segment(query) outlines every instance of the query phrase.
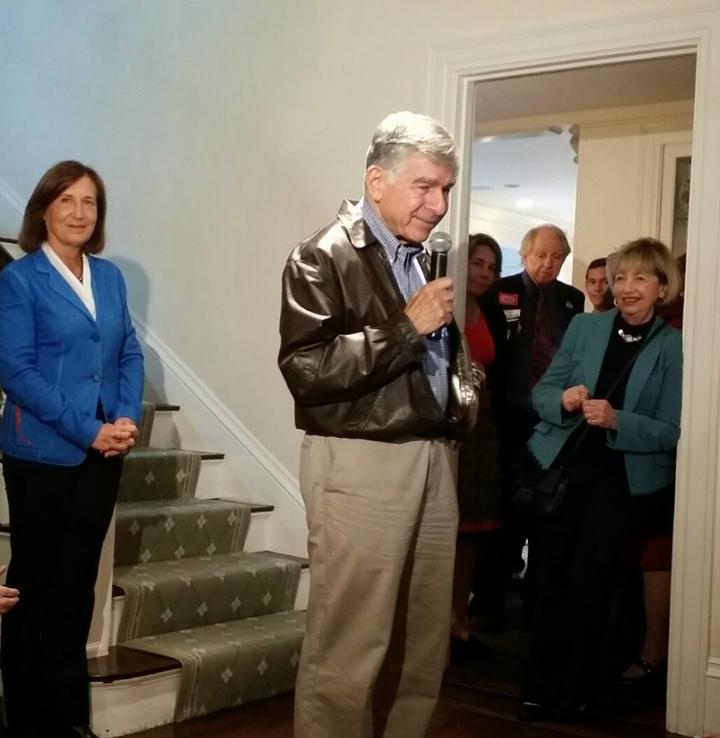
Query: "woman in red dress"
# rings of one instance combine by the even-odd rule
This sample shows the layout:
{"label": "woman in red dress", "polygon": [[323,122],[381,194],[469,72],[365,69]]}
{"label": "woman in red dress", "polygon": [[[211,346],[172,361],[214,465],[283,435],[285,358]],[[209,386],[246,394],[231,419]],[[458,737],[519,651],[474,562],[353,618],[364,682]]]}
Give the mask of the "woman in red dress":
{"label": "woman in red dress", "polygon": [[[493,534],[501,525],[501,495],[498,462],[498,437],[494,408],[500,406],[499,399],[502,392],[503,362],[507,337],[505,317],[501,309],[480,308],[479,297],[500,277],[502,258],[500,247],[493,238],[485,234],[474,234],[469,240],[465,324],[465,333],[473,360],[487,372],[487,391],[484,396],[477,425],[470,439],[460,447],[458,481],[458,500],[460,513],[453,595],[453,612],[451,636],[452,655],[455,659],[468,656],[481,657],[489,655],[489,649],[469,632],[467,617],[467,607],[474,576],[478,548],[492,550]],[[481,581],[483,591],[474,593],[480,604],[476,609],[478,614],[492,617],[491,591],[496,589],[491,580],[494,567],[481,560],[480,565],[490,577],[475,577],[475,589]]]}

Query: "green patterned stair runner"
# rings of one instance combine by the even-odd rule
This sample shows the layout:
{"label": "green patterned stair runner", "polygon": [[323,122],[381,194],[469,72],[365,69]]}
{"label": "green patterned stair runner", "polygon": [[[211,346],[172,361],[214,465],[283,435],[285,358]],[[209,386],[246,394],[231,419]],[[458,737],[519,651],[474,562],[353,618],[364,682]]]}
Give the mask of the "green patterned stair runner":
{"label": "green patterned stair runner", "polygon": [[305,624],[305,612],[290,611],[228,622],[129,641],[124,646],[177,659],[182,665],[180,690],[174,718],[179,721],[290,691],[294,688]]}
{"label": "green patterned stair runner", "polygon": [[198,452],[169,449],[160,449],[137,447],[130,452],[124,462],[118,497],[119,502],[150,500],[166,500],[192,497],[194,495],[200,470],[201,456]]}
{"label": "green patterned stair runner", "polygon": [[124,462],[117,509],[114,584],[125,593],[118,633],[118,643],[130,648],[176,659],[181,663],[180,691],[175,717],[177,721],[293,690],[304,630],[304,614],[293,610],[300,576],[301,560],[279,554],[242,552],[254,506],[232,501],[194,498],[203,455],[196,452],[149,448],[155,406],[144,402],[138,444]]}
{"label": "green patterned stair runner", "polygon": [[124,591],[125,599],[118,635],[119,642],[141,637],[293,609],[296,596],[301,564],[270,553],[237,552],[228,554],[142,564],[129,567],[115,567],[114,584]]}
{"label": "green patterned stair runner", "polygon": [[242,549],[248,530],[252,508],[249,504],[230,501],[186,498],[174,500],[155,500],[118,503],[116,515],[115,566],[127,566],[135,564],[236,552]]}

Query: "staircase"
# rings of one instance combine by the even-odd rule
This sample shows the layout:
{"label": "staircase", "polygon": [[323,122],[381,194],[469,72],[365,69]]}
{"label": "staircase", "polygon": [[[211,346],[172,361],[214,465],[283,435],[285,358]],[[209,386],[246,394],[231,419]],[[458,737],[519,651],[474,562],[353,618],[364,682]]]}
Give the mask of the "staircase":
{"label": "staircase", "polygon": [[304,615],[309,577],[306,562],[295,557],[261,550],[272,507],[256,503],[213,497],[213,476],[223,455],[166,448],[173,437],[173,418],[180,408],[144,402],[139,444],[125,459],[116,514],[110,653],[90,660],[93,729],[100,737],[125,735],[166,723],[188,719],[293,690],[304,629]]}
{"label": "staircase", "polygon": [[[99,628],[110,635],[108,655],[89,659],[93,731],[104,737],[122,736],[292,691],[300,655],[309,582],[306,560],[264,550],[273,506],[239,499],[244,491],[233,489],[226,499],[219,497],[219,489],[227,489],[228,473],[223,468],[223,454],[176,449],[179,406],[144,402],[137,447],[125,458],[114,525],[114,558],[111,608],[103,614],[103,603],[98,601]],[[0,563],[8,560],[10,531],[3,483],[0,479]],[[0,238],[0,269],[21,254],[14,239]],[[96,651],[108,637],[88,646]],[[98,593],[102,591],[102,562]]]}

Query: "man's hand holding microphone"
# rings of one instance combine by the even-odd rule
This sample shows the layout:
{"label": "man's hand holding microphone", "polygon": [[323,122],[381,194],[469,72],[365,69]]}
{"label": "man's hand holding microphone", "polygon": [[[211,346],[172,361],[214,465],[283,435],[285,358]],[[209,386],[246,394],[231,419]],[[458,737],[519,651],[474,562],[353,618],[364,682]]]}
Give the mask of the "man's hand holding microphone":
{"label": "man's hand holding microphone", "polygon": [[452,321],[454,309],[454,291],[452,279],[446,276],[447,272],[447,255],[451,248],[452,244],[449,234],[442,232],[436,232],[429,238],[429,246],[431,254],[430,280],[410,298],[404,311],[420,335],[430,335],[434,338],[439,337],[441,329]]}

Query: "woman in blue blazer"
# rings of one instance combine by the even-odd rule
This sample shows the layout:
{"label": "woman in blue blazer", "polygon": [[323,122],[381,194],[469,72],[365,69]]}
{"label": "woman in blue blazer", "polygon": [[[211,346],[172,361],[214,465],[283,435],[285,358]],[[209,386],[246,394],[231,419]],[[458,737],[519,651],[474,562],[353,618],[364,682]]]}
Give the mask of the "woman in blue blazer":
{"label": "woman in blue blazer", "polygon": [[128,312],[123,276],[112,263],[94,256],[103,250],[106,203],[104,183],[92,169],[71,160],[54,165],[40,180],[27,205],[19,241],[27,254],[0,272],[0,382],[7,396],[0,431],[5,484],[9,503],[12,551],[7,583],[20,591],[18,605],[3,617],[1,661],[5,703],[11,736],[91,736],[86,646],[94,604],[94,589],[102,545],[113,513],[124,455],[135,442],[143,382],[143,357]]}
{"label": "woman in blue blazer", "polygon": [[[533,404],[541,419],[527,445],[537,472],[562,463],[569,479],[568,490],[558,512],[540,520],[537,533],[537,599],[528,669],[522,692],[521,719],[532,720],[555,717],[570,719],[581,717],[602,670],[603,636],[606,629],[610,576],[631,520],[641,511],[651,511],[657,503],[657,515],[671,515],[671,506],[662,507],[674,484],[675,452],[680,430],[682,359],[681,334],[655,315],[656,307],[672,302],[680,293],[682,277],[667,247],[652,239],[639,239],[620,248],[608,268],[617,308],[604,313],[579,315],[572,321],[557,355],[533,393]],[[610,396],[605,396],[630,359],[656,333]],[[578,447],[584,421],[591,427]]]}

